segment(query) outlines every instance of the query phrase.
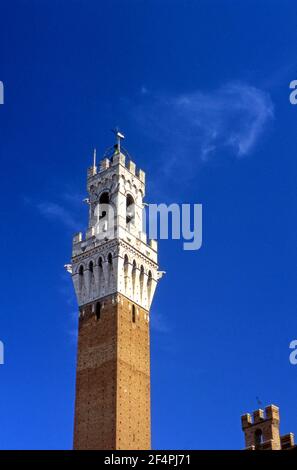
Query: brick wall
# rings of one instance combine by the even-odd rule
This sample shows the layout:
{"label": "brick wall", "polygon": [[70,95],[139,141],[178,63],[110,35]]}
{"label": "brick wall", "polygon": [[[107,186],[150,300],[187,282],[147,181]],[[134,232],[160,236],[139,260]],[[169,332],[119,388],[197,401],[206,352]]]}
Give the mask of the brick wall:
{"label": "brick wall", "polygon": [[147,318],[148,312],[135,305],[135,324],[132,320],[132,303],[125,298],[121,297],[122,302],[119,304],[118,317],[118,364],[117,397],[117,449],[150,449],[151,442],[150,429],[150,356],[149,333],[149,324]]}
{"label": "brick wall", "polygon": [[100,319],[96,315],[96,302],[80,308],[77,366],[76,393],[74,435],[74,449],[150,449],[150,357],[148,312],[135,305],[135,322],[133,322],[132,303],[122,295],[116,294],[101,300]]}

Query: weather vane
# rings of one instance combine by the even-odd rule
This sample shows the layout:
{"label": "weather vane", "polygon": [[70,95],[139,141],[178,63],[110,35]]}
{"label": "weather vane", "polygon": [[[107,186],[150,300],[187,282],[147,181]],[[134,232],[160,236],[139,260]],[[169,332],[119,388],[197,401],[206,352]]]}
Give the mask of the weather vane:
{"label": "weather vane", "polygon": [[126,137],[120,132],[118,127],[117,127],[111,131],[115,134],[116,138],[116,145],[119,152],[120,154],[121,140],[122,140]]}
{"label": "weather vane", "polygon": [[256,400],[258,405],[260,406],[264,405],[263,404],[259,397],[257,396],[256,395]]}

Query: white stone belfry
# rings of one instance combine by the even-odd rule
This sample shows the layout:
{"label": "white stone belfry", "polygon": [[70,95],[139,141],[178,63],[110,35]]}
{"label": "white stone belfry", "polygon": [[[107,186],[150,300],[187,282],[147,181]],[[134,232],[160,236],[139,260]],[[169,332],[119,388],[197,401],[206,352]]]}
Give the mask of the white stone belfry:
{"label": "white stone belfry", "polygon": [[[149,311],[156,287],[160,275],[158,271],[157,256],[157,242],[153,240],[147,241],[147,237],[143,229],[143,199],[145,195],[145,173],[141,170],[136,170],[135,163],[130,160],[126,162],[127,153],[117,143],[101,162],[98,169],[95,161],[88,171],[87,184],[88,197],[84,200],[89,204],[89,225],[84,239],[81,232],[73,237],[72,264],[72,276],[79,307],[112,294],[120,293],[143,308]],[[68,264],[66,269],[71,272]]]}

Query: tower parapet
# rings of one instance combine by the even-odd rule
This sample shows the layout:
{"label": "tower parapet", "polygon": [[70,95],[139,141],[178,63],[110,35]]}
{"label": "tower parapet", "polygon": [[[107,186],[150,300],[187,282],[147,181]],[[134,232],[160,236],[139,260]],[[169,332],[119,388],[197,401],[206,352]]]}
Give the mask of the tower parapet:
{"label": "tower parapet", "polygon": [[99,171],[94,165],[88,168],[88,180],[91,179],[99,173],[103,172],[116,165],[119,164],[126,168],[131,174],[135,176],[143,183],[145,183],[145,172],[141,169],[136,167],[136,164],[131,160],[130,155],[127,159],[125,154],[115,150],[114,154],[109,157],[104,157],[100,162]]}
{"label": "tower parapet", "polygon": [[280,427],[279,429],[280,419],[279,408],[274,405],[268,405],[265,410],[259,409],[255,410],[252,414],[247,413],[241,416],[242,430],[244,431],[245,437],[246,450],[281,450],[295,447],[294,442],[294,434],[291,433],[284,436],[280,436]]}
{"label": "tower parapet", "polygon": [[[88,169],[87,190],[89,195],[87,199],[89,206],[89,227],[84,237],[82,233],[76,234],[73,238],[72,265],[73,280],[78,301],[80,306],[113,293],[119,292],[149,311],[159,276],[157,260],[157,241],[148,239],[143,228],[143,199],[145,195],[145,174],[143,170],[137,169],[135,164],[132,160],[126,161],[126,155],[115,149],[112,155],[101,160],[98,172],[95,164]],[[109,276],[108,269],[112,269],[113,275]],[[94,275],[90,276],[90,266]]]}

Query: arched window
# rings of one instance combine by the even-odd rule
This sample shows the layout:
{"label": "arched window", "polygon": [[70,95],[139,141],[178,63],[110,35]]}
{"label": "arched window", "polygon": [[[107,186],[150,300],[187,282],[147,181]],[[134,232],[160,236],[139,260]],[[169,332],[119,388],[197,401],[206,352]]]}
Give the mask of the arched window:
{"label": "arched window", "polygon": [[150,270],[148,273],[147,287],[148,301],[149,303],[150,301],[151,295],[152,279],[152,274]]}
{"label": "arched window", "polygon": [[108,207],[106,207],[110,202],[109,194],[108,192],[104,192],[100,195],[99,202],[99,220],[103,219],[107,214]]}
{"label": "arched window", "polygon": [[111,286],[114,281],[113,261],[112,253],[109,253],[107,259],[107,285],[109,285]]}
{"label": "arched window", "polygon": [[135,323],[136,321],[136,309],[134,304],[132,304],[132,322]]}
{"label": "arched window", "polygon": [[103,192],[100,196],[99,201],[100,204],[109,204],[109,193],[107,191]]}
{"label": "arched window", "polygon": [[99,288],[98,294],[101,295],[104,293],[104,287],[105,289],[104,283],[103,266],[103,261],[101,255],[98,260],[98,290]]}
{"label": "arched window", "polygon": [[263,434],[261,429],[257,429],[255,432],[255,436],[254,434],[255,440],[255,446],[258,446],[262,444],[263,442]]}
{"label": "arched window", "polygon": [[128,268],[128,264],[129,262],[127,254],[124,256],[124,270],[126,271]]}
{"label": "arched window", "polygon": [[126,198],[126,223],[128,224],[132,222],[133,223],[134,223],[135,213],[135,205],[133,197],[129,194],[128,194]]}
{"label": "arched window", "polygon": [[83,265],[81,265],[78,270],[78,287],[81,293],[82,293],[82,292],[84,285],[84,269]]}
{"label": "arched window", "polygon": [[78,270],[79,276],[79,289],[81,290],[83,286],[84,278],[84,268],[82,264],[79,268],[79,272]]}
{"label": "arched window", "polygon": [[95,283],[94,272],[94,265],[93,261],[90,261],[89,266],[89,291],[90,295],[93,295],[94,283]]}
{"label": "arched window", "polygon": [[136,269],[137,269],[136,265],[136,261],[134,259],[132,269],[132,285],[133,295],[135,290],[136,273]]}
{"label": "arched window", "polygon": [[144,279],[144,268],[141,264],[140,273],[140,296],[142,300],[143,289]]}
{"label": "arched window", "polygon": [[129,262],[127,254],[124,257],[124,281],[125,291],[127,290],[128,276],[128,272]]}
{"label": "arched window", "polygon": [[99,302],[96,303],[95,312],[96,320],[99,320],[101,315],[101,303]]}

